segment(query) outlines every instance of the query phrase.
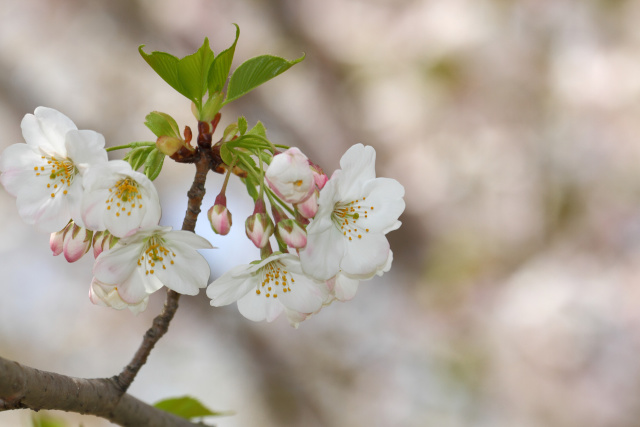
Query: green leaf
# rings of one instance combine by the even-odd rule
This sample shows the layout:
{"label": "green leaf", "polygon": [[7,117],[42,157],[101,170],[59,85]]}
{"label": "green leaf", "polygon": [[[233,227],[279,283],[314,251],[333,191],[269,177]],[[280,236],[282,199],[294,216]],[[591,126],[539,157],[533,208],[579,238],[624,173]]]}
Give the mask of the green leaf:
{"label": "green leaf", "polygon": [[231,415],[233,412],[215,412],[206,407],[196,399],[188,396],[165,399],[153,405],[157,408],[189,420],[196,418],[208,416],[214,416]]}
{"label": "green leaf", "polygon": [[175,120],[168,114],[156,111],[153,111],[146,116],[145,124],[157,137],[166,136],[170,136],[178,138],[181,138],[179,126]]}
{"label": "green leaf", "polygon": [[145,53],[143,50],[144,45],[139,45],[139,52],[143,58],[160,77],[176,90],[184,95],[182,86],[178,77],[178,65],[179,59],[171,54],[165,52],[155,51],[150,54]]}
{"label": "green leaf", "polygon": [[180,59],[166,52],[155,51],[149,54],[143,51],[144,45],[139,46],[139,51],[144,60],[151,66],[154,71],[171,86],[180,93],[197,104],[201,106],[203,96],[208,86],[209,69],[214,59],[214,54],[209,45],[208,39],[205,38],[203,45],[193,54]]}
{"label": "green leaf", "polygon": [[229,148],[226,143],[220,146],[220,154],[221,158],[226,165],[230,165],[233,164],[234,160],[234,155]]}
{"label": "green leaf", "polygon": [[180,59],[177,65],[177,73],[179,81],[184,90],[183,95],[195,102],[197,106],[201,106],[203,97],[207,89],[207,82],[209,73],[209,69],[214,59],[214,54],[209,45],[208,38],[205,38],[202,46],[193,54]]}
{"label": "green leaf", "polygon": [[211,94],[222,91],[229,74],[236,46],[240,33],[238,25],[234,24],[236,28],[236,36],[232,45],[227,49],[221,52],[214,60],[212,65],[209,70],[208,83],[209,94]]}
{"label": "green leaf", "polygon": [[263,122],[258,121],[254,127],[248,132],[250,134],[257,135],[267,139],[266,133],[266,129],[262,123]]}
{"label": "green leaf", "polygon": [[132,149],[124,156],[124,160],[129,162],[133,170],[138,170],[141,166],[145,164],[147,158],[151,152],[155,147],[155,145],[151,146],[145,146]]}
{"label": "green leaf", "polygon": [[225,104],[230,102],[244,95],[258,86],[286,71],[291,67],[304,59],[304,55],[299,58],[292,61],[288,61],[282,58],[269,55],[262,55],[248,60],[239,66],[230,78]]}
{"label": "green leaf", "polygon": [[238,129],[240,133],[240,135],[244,135],[246,133],[248,126],[248,125],[247,121],[245,117],[242,116],[238,118]]}
{"label": "green leaf", "polygon": [[160,172],[162,168],[165,156],[165,154],[160,151],[154,146],[151,151],[146,158],[144,165],[145,165],[144,170],[145,175],[152,181],[156,179]]}
{"label": "green leaf", "polygon": [[258,189],[257,188],[259,185],[253,177],[252,175],[248,175],[247,177],[242,179],[244,182],[246,186],[249,195],[251,196],[254,201],[256,201],[259,195]]}

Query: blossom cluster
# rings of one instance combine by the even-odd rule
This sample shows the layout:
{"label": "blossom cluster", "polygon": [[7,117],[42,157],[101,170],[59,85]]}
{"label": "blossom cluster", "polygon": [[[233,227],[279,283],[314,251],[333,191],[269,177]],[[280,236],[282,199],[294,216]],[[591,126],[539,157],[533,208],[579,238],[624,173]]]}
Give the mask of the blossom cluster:
{"label": "blossom cluster", "polygon": [[[393,179],[376,177],[374,147],[355,144],[341,157],[339,169],[329,177],[299,149],[273,145],[267,139],[263,129],[246,133],[233,128],[217,143],[227,174],[223,187],[207,214],[213,232],[226,236],[232,225],[232,215],[227,206],[226,187],[232,171],[246,180],[248,190],[255,203],[254,213],[245,220],[245,233],[261,254],[253,263],[234,267],[209,284],[210,266],[197,250],[213,248],[207,240],[191,232],[160,226],[161,212],[157,189],[149,178],[132,167],[141,165],[134,161],[108,160],[104,137],[95,131],[79,130],[71,120],[56,110],[40,107],[21,121],[25,142],[9,146],[0,157],[0,182],[16,199],[19,213],[25,222],[51,234],[50,245],[54,255],[63,254],[68,262],[77,261],[92,248],[95,259],[89,297],[94,304],[120,309],[127,308],[136,313],[145,309],[150,295],[164,286],[180,294],[195,295],[204,287],[213,307],[237,303],[240,313],[252,321],[272,321],[283,313],[293,326],[335,301],[347,301],[354,297],[360,282],[389,271],[393,257],[386,234],[400,226],[398,219],[404,209],[404,187]],[[158,133],[157,150],[166,148],[166,136]],[[180,156],[181,151],[175,150],[169,156]]]}

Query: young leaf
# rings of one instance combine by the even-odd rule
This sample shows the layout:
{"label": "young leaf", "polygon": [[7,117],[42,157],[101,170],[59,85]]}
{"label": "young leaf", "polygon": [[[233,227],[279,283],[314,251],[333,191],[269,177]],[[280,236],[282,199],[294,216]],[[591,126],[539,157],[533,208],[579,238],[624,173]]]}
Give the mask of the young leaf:
{"label": "young leaf", "polygon": [[207,89],[207,82],[209,73],[209,69],[214,59],[214,52],[210,49],[208,38],[205,38],[202,46],[193,54],[180,59],[177,65],[177,73],[179,81],[184,90],[183,95],[192,100],[197,105],[201,105],[203,97]]}
{"label": "young leaf", "polygon": [[234,160],[234,155],[229,148],[226,143],[220,146],[220,156],[223,161],[226,165],[230,165],[233,164]]}
{"label": "young leaf", "polygon": [[236,44],[238,40],[240,32],[238,25],[234,24],[236,28],[236,36],[232,45],[227,49],[221,52],[214,60],[212,65],[209,70],[208,83],[209,95],[222,91],[222,90],[228,77],[233,58],[235,51]]}
{"label": "young leaf", "polygon": [[264,55],[250,59],[239,66],[234,72],[230,79],[227,94],[226,104],[244,95],[258,86],[277,76],[304,59],[304,55],[299,58],[292,61],[288,61],[282,58],[269,55]]}
{"label": "young leaf", "polygon": [[253,175],[249,175],[245,178],[242,178],[246,186],[248,193],[253,200],[256,201],[259,195],[258,189],[257,188],[259,184],[256,181],[252,176]]}
{"label": "young leaf", "polygon": [[251,134],[260,136],[266,139],[267,138],[266,133],[266,129],[263,124],[259,121],[256,124],[248,133]]}
{"label": "young leaf", "polygon": [[231,415],[231,412],[215,412],[206,407],[196,399],[188,396],[166,399],[156,403],[154,406],[157,408],[189,420],[195,418],[210,416],[214,416]]}
{"label": "young leaf", "polygon": [[139,52],[143,58],[161,78],[176,90],[184,95],[182,86],[178,77],[178,65],[179,59],[171,54],[165,52],[155,51],[150,54],[145,53],[143,50],[144,45],[139,45]]}
{"label": "young leaf", "polygon": [[248,126],[248,125],[247,121],[245,117],[242,116],[238,118],[238,129],[240,133],[240,135],[244,135],[246,133]]}
{"label": "young leaf", "polygon": [[129,162],[131,165],[133,170],[137,170],[143,165],[145,164],[147,158],[155,146],[144,146],[131,149],[124,157],[124,160]]}
{"label": "young leaf", "polygon": [[170,136],[180,138],[180,131],[177,122],[168,114],[156,111],[153,111],[146,116],[145,124],[157,137],[166,136]]}
{"label": "young leaf", "polygon": [[165,154],[160,151],[154,146],[146,158],[144,172],[147,177],[152,181],[156,179],[160,172],[162,168],[165,156]]}

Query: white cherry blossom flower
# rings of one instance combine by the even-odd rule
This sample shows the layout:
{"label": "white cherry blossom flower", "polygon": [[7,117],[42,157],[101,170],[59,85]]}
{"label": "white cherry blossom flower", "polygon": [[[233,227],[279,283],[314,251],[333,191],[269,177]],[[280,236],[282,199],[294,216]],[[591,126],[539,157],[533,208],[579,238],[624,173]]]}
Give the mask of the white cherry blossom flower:
{"label": "white cherry blossom flower", "polygon": [[[211,299],[211,306],[224,306],[237,301],[239,312],[247,318],[254,321],[261,321],[266,320],[270,322],[277,318],[283,311],[287,310],[287,317],[293,319],[302,319],[306,317],[305,313],[312,313],[320,309],[328,294],[326,283],[307,277],[302,271],[299,258],[291,254],[274,253],[265,259],[257,263],[236,266],[209,285],[206,292]],[[291,321],[292,325],[300,321]]]}
{"label": "white cherry blossom flower", "polygon": [[207,286],[210,270],[208,263],[195,249],[212,249],[211,244],[205,239],[191,232],[185,231],[171,231],[171,227],[156,226],[142,229],[131,235],[121,239],[112,249],[101,253],[96,260],[93,270],[95,279],[104,284],[117,287],[117,291],[122,300],[129,304],[137,304],[146,296],[160,289],[163,285],[181,294],[196,295],[200,289]]}
{"label": "white cherry blossom flower", "polygon": [[123,237],[133,230],[157,225],[161,216],[161,208],[157,192],[152,182],[143,174],[132,169],[129,163],[121,160],[114,160],[106,163],[91,167],[84,176],[85,193],[82,203],[82,217],[87,228],[97,231],[107,230],[116,237]]}
{"label": "white cherry blossom flower", "polygon": [[341,272],[352,279],[363,280],[369,279],[384,270],[390,258],[390,247],[385,234],[401,226],[398,218],[405,208],[403,186],[395,180],[387,178],[375,178],[375,150],[371,147],[356,143],[343,156],[340,163],[342,169],[335,172],[320,193],[318,202],[319,208],[314,218],[307,228],[307,245],[300,253],[301,264],[305,273],[320,280],[328,280]]}
{"label": "white cherry blossom flower", "polygon": [[33,114],[26,114],[21,123],[22,131],[26,144],[18,143],[7,147],[0,158],[0,181],[8,192],[16,197],[19,214],[26,223],[34,225],[42,231],[55,232],[63,228],[71,218],[79,225],[83,225],[80,211],[83,192],[82,176],[88,167],[101,163],[107,162],[104,137],[99,133],[88,130],[79,130],[69,118],[54,109],[38,107]]}

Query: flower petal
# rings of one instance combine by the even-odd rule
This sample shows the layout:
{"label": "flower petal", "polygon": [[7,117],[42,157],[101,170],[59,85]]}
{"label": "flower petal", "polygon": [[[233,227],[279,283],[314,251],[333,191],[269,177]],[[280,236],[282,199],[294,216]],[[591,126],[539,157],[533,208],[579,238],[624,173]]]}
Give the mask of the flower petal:
{"label": "flower petal", "polygon": [[256,322],[266,320],[270,323],[277,318],[284,310],[284,306],[275,298],[266,298],[262,295],[258,295],[254,292],[249,292],[237,302],[238,308],[241,314],[248,319]]}
{"label": "flower petal", "polygon": [[342,175],[338,181],[339,191],[342,197],[342,200],[358,198],[361,186],[365,182],[375,178],[375,165],[376,153],[374,148],[370,146],[365,146],[362,144],[355,144],[347,150],[340,160]]}
{"label": "flower petal", "polygon": [[75,125],[68,117],[56,110],[45,107],[37,107],[33,114],[27,114],[23,119],[21,125],[23,136],[27,144],[34,147],[39,147],[48,152],[54,152],[66,156],[65,139],[65,135],[69,131],[78,129]]}
{"label": "flower petal", "polygon": [[104,135],[91,130],[71,130],[66,135],[66,150],[68,156],[79,170],[82,175],[90,165],[94,165],[100,163],[106,163],[108,159],[107,151],[104,149],[105,143]]}
{"label": "flower petal", "polygon": [[365,197],[366,199],[361,202],[368,207],[375,207],[374,211],[369,209],[367,217],[361,215],[358,221],[359,228],[365,228],[373,232],[387,233],[397,228],[397,219],[401,215],[405,208],[405,203],[403,199],[405,193],[404,188],[398,181],[388,178],[376,178],[365,183],[362,190],[362,194],[359,198]]}
{"label": "flower petal", "polygon": [[362,239],[354,239],[346,243],[345,255],[340,264],[340,268],[348,275],[364,280],[373,277],[382,266],[386,265],[389,256],[390,248],[389,244],[385,236],[379,233],[370,233],[362,236]]}
{"label": "flower petal", "polygon": [[197,295],[200,288],[206,287],[208,283],[210,274],[210,267],[205,258],[189,245],[181,242],[172,241],[169,249],[174,251],[173,264],[165,264],[163,268],[156,264],[154,275],[168,288],[185,295]]}
{"label": "flower petal", "polygon": [[320,280],[326,280],[339,272],[340,262],[345,252],[346,243],[344,237],[337,228],[333,226],[323,232],[308,234],[306,247],[300,251],[300,257],[302,268],[306,274]]}
{"label": "flower petal", "polygon": [[208,297],[212,299],[211,305],[216,307],[227,305],[237,301],[248,293],[258,285],[258,276],[247,274],[246,271],[249,266],[245,264],[236,266],[211,283],[207,288],[206,293]]}
{"label": "flower petal", "polygon": [[348,277],[346,274],[340,273],[335,277],[334,291],[333,292],[337,300],[342,301],[347,301],[352,299],[355,295],[357,291],[359,284],[359,280]]}
{"label": "flower petal", "polygon": [[115,285],[119,285],[126,281],[132,274],[134,269],[138,267],[137,262],[142,250],[142,243],[123,245],[119,243],[108,252],[102,252],[97,258],[93,268],[93,274],[98,280],[106,284]]}

